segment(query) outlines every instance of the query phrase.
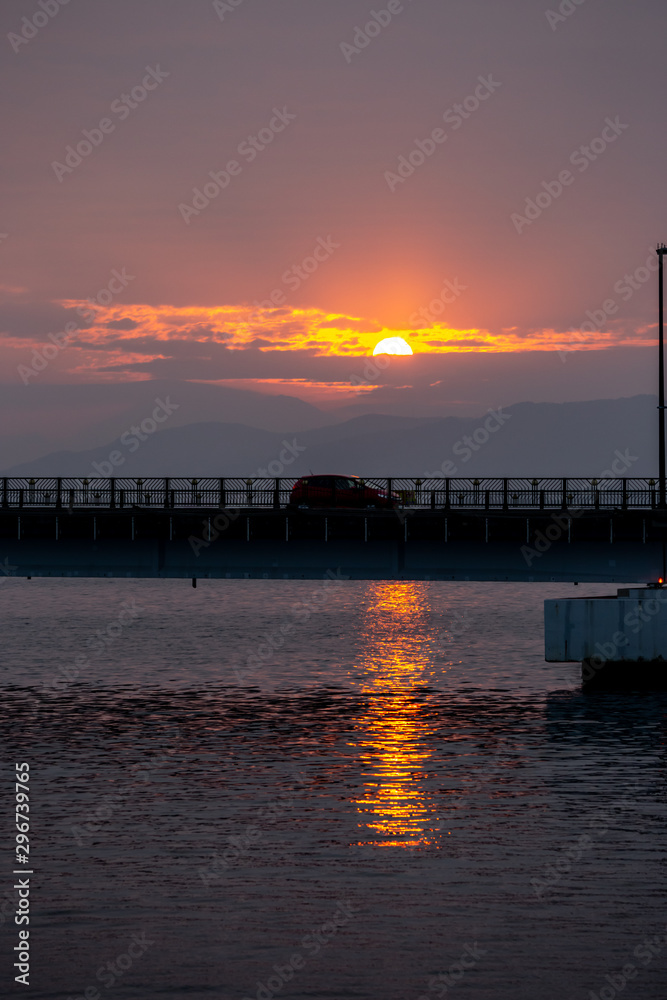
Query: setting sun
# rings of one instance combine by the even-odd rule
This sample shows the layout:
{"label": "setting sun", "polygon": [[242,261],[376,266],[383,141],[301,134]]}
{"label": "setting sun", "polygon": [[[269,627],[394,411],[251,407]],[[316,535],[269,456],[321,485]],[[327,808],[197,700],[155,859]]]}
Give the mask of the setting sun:
{"label": "setting sun", "polygon": [[403,338],[397,337],[393,337],[384,339],[377,344],[373,351],[373,357],[380,354],[399,355],[412,355],[413,352],[410,346]]}

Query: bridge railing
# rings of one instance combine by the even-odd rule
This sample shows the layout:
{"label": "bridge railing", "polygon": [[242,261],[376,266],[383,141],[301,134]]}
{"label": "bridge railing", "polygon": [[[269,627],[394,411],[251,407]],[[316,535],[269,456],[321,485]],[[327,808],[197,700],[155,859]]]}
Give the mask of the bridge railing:
{"label": "bridge railing", "polygon": [[[233,477],[211,478],[43,478],[2,478],[0,500],[2,508],[174,508],[279,508],[288,506],[296,478],[255,478]],[[386,478],[369,477],[363,480],[367,487],[392,496],[398,506],[427,509],[480,510],[534,509],[538,510],[651,509],[658,506],[659,492],[656,479],[516,478],[465,479],[461,478]],[[344,497],[333,496],[331,506],[347,506]]]}

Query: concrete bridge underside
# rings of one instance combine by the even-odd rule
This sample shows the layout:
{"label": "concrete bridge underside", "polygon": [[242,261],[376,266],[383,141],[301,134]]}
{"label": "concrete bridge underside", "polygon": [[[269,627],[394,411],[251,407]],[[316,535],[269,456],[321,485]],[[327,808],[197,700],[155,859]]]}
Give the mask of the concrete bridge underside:
{"label": "concrete bridge underside", "polygon": [[0,572],[21,577],[67,577],[320,579],[332,574],[359,580],[471,580],[476,581],[653,582],[666,575],[667,513],[653,510],[576,512],[417,510],[382,511],[253,509],[217,510],[82,509],[26,508],[0,512]]}

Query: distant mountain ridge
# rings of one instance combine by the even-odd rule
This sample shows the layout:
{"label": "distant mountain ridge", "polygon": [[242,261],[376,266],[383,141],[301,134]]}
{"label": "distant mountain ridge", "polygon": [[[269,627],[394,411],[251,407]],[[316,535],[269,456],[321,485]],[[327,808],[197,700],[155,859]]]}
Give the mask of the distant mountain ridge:
{"label": "distant mountain ridge", "polygon": [[341,423],[294,432],[278,432],[237,423],[203,422],[161,428],[144,420],[138,434],[126,433],[102,446],[80,451],[58,451],[2,471],[5,476],[228,476],[288,476],[327,472],[373,476],[417,476],[600,477],[606,470],[630,478],[657,474],[657,428],[655,396],[637,396],[622,399],[567,403],[521,403],[472,418],[404,417],[372,414],[355,417]]}
{"label": "distant mountain ridge", "polygon": [[185,381],[147,380],[125,383],[120,394],[118,383],[99,384],[0,386],[0,456],[0,466],[9,467],[51,454],[65,442],[70,450],[93,450],[133,426],[150,418],[158,400],[167,402],[171,410],[167,425],[171,428],[210,422],[238,423],[253,428],[272,430],[276,428],[303,429],[324,426],[343,419],[330,416],[302,399],[284,394],[266,394],[248,389]]}

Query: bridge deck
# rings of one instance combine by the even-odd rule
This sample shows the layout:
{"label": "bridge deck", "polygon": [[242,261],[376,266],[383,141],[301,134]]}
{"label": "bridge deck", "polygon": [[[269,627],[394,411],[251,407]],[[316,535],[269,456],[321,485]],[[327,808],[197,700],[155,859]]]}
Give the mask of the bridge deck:
{"label": "bridge deck", "polygon": [[541,511],[533,509],[485,510],[426,509],[368,510],[296,510],[251,507],[227,509],[57,508],[35,507],[0,509],[0,570],[18,576],[85,576],[237,578],[320,578],[333,571],[354,579],[535,580],[649,582],[665,576],[665,549],[667,541],[667,512],[652,510],[613,510]]}

